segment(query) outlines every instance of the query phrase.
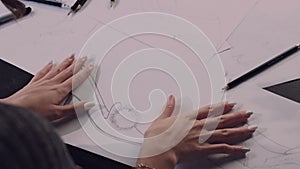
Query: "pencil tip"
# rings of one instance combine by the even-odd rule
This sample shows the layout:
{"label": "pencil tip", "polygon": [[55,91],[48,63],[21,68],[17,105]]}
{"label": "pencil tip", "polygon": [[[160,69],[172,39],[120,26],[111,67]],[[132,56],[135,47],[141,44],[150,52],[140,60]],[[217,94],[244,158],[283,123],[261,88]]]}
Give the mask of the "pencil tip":
{"label": "pencil tip", "polygon": [[221,89],[225,91],[228,90],[229,88],[229,87],[227,84],[226,86]]}

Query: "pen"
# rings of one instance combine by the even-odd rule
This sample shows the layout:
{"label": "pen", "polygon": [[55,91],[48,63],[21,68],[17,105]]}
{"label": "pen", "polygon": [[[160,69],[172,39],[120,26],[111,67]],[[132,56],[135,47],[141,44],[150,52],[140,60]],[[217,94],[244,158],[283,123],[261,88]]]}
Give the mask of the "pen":
{"label": "pen", "polygon": [[[1,17],[0,18],[0,25],[2,25],[11,21],[15,20],[15,16],[12,14],[9,14],[5,15]],[[28,15],[32,10],[30,7],[27,7],[25,12],[23,16],[21,17],[24,17]]]}
{"label": "pen", "polygon": [[110,7],[112,8],[114,6],[115,2],[115,0],[111,0],[110,3]]}
{"label": "pen", "polygon": [[269,68],[274,65],[286,58],[290,56],[299,51],[300,47],[300,44],[291,48],[274,58],[264,63],[256,68],[241,76],[231,82],[226,85],[223,89],[228,90],[229,90],[235,87],[253,77]]}
{"label": "pen", "polygon": [[58,2],[51,0],[27,0],[25,1],[30,1],[40,3],[54,6],[66,9],[70,9],[70,6],[64,3]]}
{"label": "pen", "polygon": [[48,1],[59,2],[63,2],[60,0],[50,0]]}
{"label": "pen", "polygon": [[71,8],[68,14],[69,16],[71,13],[75,13],[81,9],[83,5],[88,1],[86,0],[77,0]]}
{"label": "pen", "polygon": [[115,8],[119,2],[118,0],[110,0],[110,8]]}

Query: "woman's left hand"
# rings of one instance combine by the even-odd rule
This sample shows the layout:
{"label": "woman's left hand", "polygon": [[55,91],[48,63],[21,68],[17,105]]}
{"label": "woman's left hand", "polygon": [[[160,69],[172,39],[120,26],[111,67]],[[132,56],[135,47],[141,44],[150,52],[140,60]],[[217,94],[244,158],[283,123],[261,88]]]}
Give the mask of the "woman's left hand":
{"label": "woman's left hand", "polygon": [[239,126],[242,124],[246,123],[252,112],[240,111],[230,113],[234,106],[234,104],[223,103],[211,106],[207,106],[196,111],[186,114],[172,116],[175,106],[175,98],[170,96],[165,108],[161,115],[157,118],[147,130],[145,134],[145,139],[140,152],[140,159],[138,159],[137,164],[143,164],[155,168],[173,169],[177,163],[184,163],[190,160],[204,158],[214,154],[225,154],[237,156],[244,156],[250,149],[235,144],[243,141],[251,137],[257,126]]}

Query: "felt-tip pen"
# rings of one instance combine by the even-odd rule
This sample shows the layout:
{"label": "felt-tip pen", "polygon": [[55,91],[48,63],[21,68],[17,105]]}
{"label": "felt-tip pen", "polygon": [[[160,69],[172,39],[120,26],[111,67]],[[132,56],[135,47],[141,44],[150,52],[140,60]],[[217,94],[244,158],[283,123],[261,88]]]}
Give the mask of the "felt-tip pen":
{"label": "felt-tip pen", "polygon": [[83,6],[87,1],[88,0],[76,0],[76,1],[71,7],[69,12],[68,13],[69,16],[70,14],[78,12]]}
{"label": "felt-tip pen", "polygon": [[[15,20],[15,16],[12,14],[8,14],[6,15],[5,15],[1,17],[0,18],[0,26],[9,22]],[[31,14],[32,9],[29,7],[27,7],[24,14],[21,18],[27,16],[30,12]]]}
{"label": "felt-tip pen", "polygon": [[59,2],[51,0],[27,0],[25,1],[30,1],[44,4],[58,7],[65,9],[70,9],[70,6],[64,3]]}
{"label": "felt-tip pen", "polygon": [[118,0],[110,0],[110,8],[115,8],[119,2]]}

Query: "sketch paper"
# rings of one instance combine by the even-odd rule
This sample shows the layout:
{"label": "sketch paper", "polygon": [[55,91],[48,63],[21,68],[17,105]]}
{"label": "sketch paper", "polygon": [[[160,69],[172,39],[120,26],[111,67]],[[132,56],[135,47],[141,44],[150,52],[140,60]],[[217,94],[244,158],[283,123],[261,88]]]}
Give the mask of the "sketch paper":
{"label": "sketch paper", "polygon": [[[227,41],[231,45],[231,50],[228,51],[221,54],[221,58],[227,72],[227,79],[230,81],[270,59],[292,47],[300,43],[300,25],[296,21],[300,19],[298,12],[300,9],[300,2],[296,0],[279,1],[265,0],[260,0],[243,21],[231,35]],[[297,57],[297,55],[293,55],[291,58]],[[289,73],[294,74],[293,69]]]}
{"label": "sketch paper", "polygon": [[[110,2],[94,0],[88,6],[74,17],[67,17],[65,11],[58,8],[43,6],[33,3],[27,3],[32,7],[34,12],[27,18],[15,24],[11,24],[0,30],[0,53],[1,57],[31,72],[35,73],[51,60],[59,61],[73,53],[78,53],[87,40],[96,30],[109,22],[122,16],[138,12],[164,12],[181,16],[193,23],[204,31],[216,47],[225,46],[220,48],[231,48],[227,51],[222,53],[223,62],[228,78],[233,78],[245,72],[271,57],[299,42],[299,27],[298,20],[299,2],[295,0],[281,1],[264,0],[258,1],[241,0],[220,1],[216,0],[208,1],[189,1],[141,0],[121,1],[115,9],[110,9],[106,6]],[[205,163],[190,163],[196,168],[202,167],[213,168],[244,168],[290,168],[299,168],[299,131],[299,105],[266,92],[261,88],[293,79],[299,75],[299,66],[292,64],[300,63],[297,56],[288,59],[279,66],[283,69],[273,68],[236,89],[233,93],[228,93],[230,100],[242,103],[241,109],[250,109],[256,113],[248,123],[260,125],[258,132],[255,138],[243,143],[252,150],[247,158],[236,161],[225,160],[217,162],[212,159]],[[112,154],[100,148],[85,134],[78,121],[74,120],[67,123],[58,129],[65,142],[127,164],[134,165],[134,159],[120,157]],[[183,47],[171,39],[159,37],[144,35],[137,38],[153,46],[168,49],[179,55],[185,54],[187,58],[193,56]],[[111,57],[119,57],[147,47],[133,39],[128,39],[125,43],[113,49],[109,55]],[[199,73],[196,79],[201,80],[207,78],[200,67],[191,66]],[[112,71],[102,72],[103,79],[111,77]],[[116,66],[111,62],[107,62],[105,70],[111,66]],[[102,85],[101,91],[109,89],[108,85]],[[187,59],[188,64],[193,64],[194,59]],[[204,84],[200,91],[206,88],[208,84]],[[1,5],[1,12],[7,10]],[[139,99],[142,95],[134,95]],[[129,128],[135,126],[121,126]],[[174,84],[171,88],[177,88]],[[209,94],[206,99],[210,99]],[[143,81],[144,76],[140,77]],[[142,129],[146,129],[146,125]]]}
{"label": "sketch paper", "polygon": [[[104,25],[114,20],[127,15],[140,12],[158,12],[174,14],[184,18],[188,20],[204,31],[218,50],[223,51],[224,41],[237,26],[245,16],[253,7],[257,0],[235,0],[225,1],[213,0],[209,1],[203,0],[174,1],[156,0],[140,0],[120,1],[117,7],[113,9],[109,8],[109,0],[100,1],[91,0],[84,9],[80,11],[73,17],[67,17],[67,10],[32,2],[23,2],[28,6],[32,7],[33,11],[30,15],[22,20],[4,27],[0,29],[0,35],[2,40],[0,42],[1,49],[0,51],[1,57],[13,63],[34,74],[44,65],[53,60],[57,62],[74,53],[78,54],[80,50],[87,40],[93,33]],[[6,13],[8,10],[0,3],[0,10]],[[75,1],[67,0],[66,4],[71,4]],[[35,60],[36,64],[32,64],[31,60]],[[19,50],[14,50],[17,45]]]}
{"label": "sketch paper", "polygon": [[293,101],[267,91],[262,88],[297,79],[299,77],[300,71],[298,68],[298,64],[300,61],[300,55],[298,52],[295,56],[287,60],[265,72],[250,80],[231,90],[227,94],[227,99],[233,102],[237,100],[239,104],[235,110],[244,110],[253,111],[254,113],[248,121],[248,125],[258,125],[258,128],[254,135],[254,137],[240,144],[251,149],[245,158],[240,159],[224,156],[218,156],[210,157],[208,160],[194,161],[186,165],[181,165],[177,168],[197,168],[201,167],[211,169],[216,169],[220,168],[227,169],[295,169],[299,168],[300,150],[300,135],[298,131],[300,128],[299,122],[300,114],[300,107],[299,103]]}

